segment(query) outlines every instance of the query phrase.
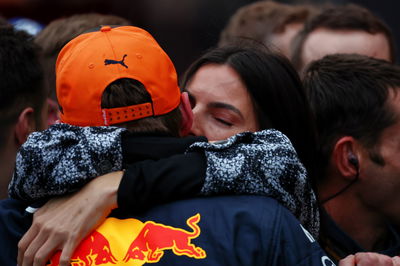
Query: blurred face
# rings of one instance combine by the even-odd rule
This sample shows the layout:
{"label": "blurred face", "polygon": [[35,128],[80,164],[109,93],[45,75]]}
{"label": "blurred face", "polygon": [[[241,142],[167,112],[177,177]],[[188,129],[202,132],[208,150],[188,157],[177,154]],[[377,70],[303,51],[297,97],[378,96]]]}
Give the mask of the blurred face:
{"label": "blurred face", "polygon": [[342,30],[332,30],[323,28],[319,28],[309,34],[304,43],[302,55],[303,66],[305,66],[312,61],[319,59],[329,54],[342,53],[355,53],[389,61],[390,61],[390,50],[388,42],[384,34],[380,33],[375,34],[371,34],[364,31]]}
{"label": "blurred face", "polygon": [[205,136],[210,140],[220,140],[225,139],[237,133],[248,131],[257,131],[259,128],[251,98],[246,88],[237,72],[228,65],[209,64],[201,67],[192,78],[186,87],[192,106],[194,119],[191,134],[201,136]]}
{"label": "blurred face", "polygon": [[370,160],[367,154],[364,156],[363,164],[360,165],[360,178],[362,174],[365,178],[360,181],[360,194],[364,203],[369,209],[377,210],[390,218],[393,223],[400,224],[400,159],[399,161],[400,153],[400,93],[394,96],[392,92],[392,98],[390,102],[394,109],[396,114],[397,120],[394,124],[383,130],[378,143],[377,151],[381,156],[384,161],[384,165],[380,165]]}
{"label": "blurred face", "polygon": [[274,44],[283,54],[289,58],[291,57],[291,50],[290,52],[291,43],[296,34],[303,28],[304,24],[302,23],[292,23],[285,26],[285,30],[281,33],[273,34],[272,35],[270,39],[270,42]]}

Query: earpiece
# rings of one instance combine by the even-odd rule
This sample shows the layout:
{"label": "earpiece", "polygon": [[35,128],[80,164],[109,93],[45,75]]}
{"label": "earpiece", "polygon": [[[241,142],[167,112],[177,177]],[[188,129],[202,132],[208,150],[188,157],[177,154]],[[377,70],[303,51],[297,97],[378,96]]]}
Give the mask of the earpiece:
{"label": "earpiece", "polygon": [[356,168],[356,173],[355,178],[339,191],[323,200],[320,201],[320,204],[324,204],[337,196],[345,191],[356,182],[359,178],[359,163],[358,159],[354,154],[350,153],[348,157],[348,161]]}
{"label": "earpiece", "polygon": [[349,154],[348,158],[349,162],[353,165],[358,169],[359,168],[359,164],[358,159],[354,154]]}

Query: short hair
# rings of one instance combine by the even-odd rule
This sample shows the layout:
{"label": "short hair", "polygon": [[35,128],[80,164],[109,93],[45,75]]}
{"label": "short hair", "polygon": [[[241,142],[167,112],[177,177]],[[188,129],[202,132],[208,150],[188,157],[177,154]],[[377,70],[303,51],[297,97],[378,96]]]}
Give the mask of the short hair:
{"label": "short hair", "polygon": [[[151,97],[142,83],[133,79],[123,78],[125,79],[118,79],[107,86],[102,96],[102,108],[115,108],[128,106],[151,102]],[[126,128],[130,131],[140,133],[148,133],[150,132],[167,134],[175,137],[179,137],[181,128],[182,116],[178,106],[177,108],[168,113],[163,115],[147,117],[140,119],[113,125]]]}
{"label": "short hair", "polygon": [[329,5],[322,9],[320,13],[314,16],[304,24],[304,28],[295,37],[292,43],[292,56],[291,60],[296,69],[299,71],[304,67],[303,58],[303,47],[306,40],[309,35],[310,34],[317,29],[322,28],[333,30],[346,30],[363,31],[372,34],[382,33],[386,38],[389,46],[391,62],[395,62],[395,44],[393,35],[389,27],[379,18],[372,13],[367,9],[355,4],[348,4],[344,5],[333,6]]}
{"label": "short hair", "polygon": [[185,89],[198,70],[203,66],[209,64],[214,64],[227,65],[233,68],[241,78],[247,89],[254,105],[259,124],[261,129],[274,128],[284,133],[290,139],[299,155],[300,158],[312,177],[314,169],[314,148],[316,144],[314,123],[306,96],[299,77],[296,71],[292,66],[286,57],[259,44],[247,41],[233,45],[225,46],[212,49],[207,52],[192,64],[185,73],[181,82],[181,88]]}
{"label": "short hair", "polygon": [[388,103],[390,91],[397,92],[400,87],[400,67],[383,60],[371,58],[366,56],[354,54],[336,54],[327,56],[310,64],[305,73],[304,84],[316,121],[319,140],[317,151],[321,173],[326,173],[330,157],[336,142],[340,137],[351,136],[360,141],[369,151],[371,160],[383,166],[384,161],[375,148],[382,132],[386,128],[394,124],[398,118]]}
{"label": "short hair", "polygon": [[41,111],[44,105],[46,92],[46,88],[43,84],[43,72],[39,62],[39,47],[34,44],[32,37],[25,32],[16,30],[11,26],[0,26],[0,147],[4,143],[5,139],[9,133],[9,129],[17,120],[21,112],[27,107],[31,107],[35,110],[34,115],[35,121],[38,128],[42,127]]}
{"label": "short hair", "polygon": [[107,15],[96,13],[86,13],[82,14],[78,14],[67,17],[60,18],[52,21],[35,37],[35,41],[42,49],[42,62],[46,78],[49,88],[49,97],[57,102],[55,83],[55,64],[58,54],[61,50],[69,41],[88,30],[103,25],[118,25],[122,26],[131,25],[131,22],[125,18],[113,15]]}
{"label": "short hair", "polygon": [[252,39],[265,44],[269,43],[272,34],[281,33],[285,31],[286,25],[293,23],[304,23],[310,15],[315,12],[315,8],[307,5],[289,5],[271,1],[259,1],[239,8],[230,19],[228,23],[221,33],[218,45],[221,46],[226,45],[239,38],[243,38]]}

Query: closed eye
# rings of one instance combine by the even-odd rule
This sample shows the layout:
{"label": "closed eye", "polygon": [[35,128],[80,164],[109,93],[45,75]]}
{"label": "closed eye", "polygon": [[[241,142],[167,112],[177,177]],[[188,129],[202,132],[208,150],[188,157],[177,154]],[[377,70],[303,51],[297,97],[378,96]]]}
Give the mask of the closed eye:
{"label": "closed eye", "polygon": [[218,122],[222,124],[230,127],[234,125],[233,124],[222,119],[215,117],[213,118]]}

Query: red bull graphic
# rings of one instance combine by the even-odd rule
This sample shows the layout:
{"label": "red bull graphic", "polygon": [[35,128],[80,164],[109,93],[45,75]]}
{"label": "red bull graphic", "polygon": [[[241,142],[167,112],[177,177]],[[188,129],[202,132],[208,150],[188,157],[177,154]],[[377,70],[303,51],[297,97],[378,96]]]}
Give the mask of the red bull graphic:
{"label": "red bull graphic", "polygon": [[[151,221],[143,222],[131,218],[122,220],[114,218],[109,218],[86,238],[81,243],[75,251],[71,259],[71,266],[85,266],[100,265],[104,266],[119,265],[128,265],[133,266],[159,262],[162,258],[165,251],[170,250],[173,254],[181,256],[187,256],[194,259],[202,259],[206,258],[206,251],[190,242],[201,234],[201,230],[198,224],[200,220],[200,213],[186,219],[186,223],[191,230],[186,230],[165,225]],[[61,253],[57,252],[52,258],[48,266],[59,265],[59,261]]]}
{"label": "red bull graphic", "polygon": [[197,224],[200,220],[200,214],[196,214],[188,219],[186,223],[194,232],[189,232],[185,230],[171,227],[172,226],[167,226],[150,221],[145,223],[143,228],[139,234],[129,247],[123,261],[127,262],[132,259],[143,260],[150,263],[158,262],[164,254],[164,250],[171,249],[174,254],[179,255],[184,255],[195,258],[201,259],[206,257],[206,253],[201,247],[195,247],[195,245],[190,243],[192,238],[197,238],[200,234],[200,229]]}
{"label": "red bull graphic", "polygon": [[[89,236],[85,238],[77,248],[74,253],[71,259],[71,266],[83,266],[100,265],[110,263],[115,264],[117,260],[113,255],[111,251],[110,245],[107,239],[100,233],[94,230]],[[58,252],[53,258],[50,265],[55,266],[59,265],[59,261],[61,253],[62,252]]]}

